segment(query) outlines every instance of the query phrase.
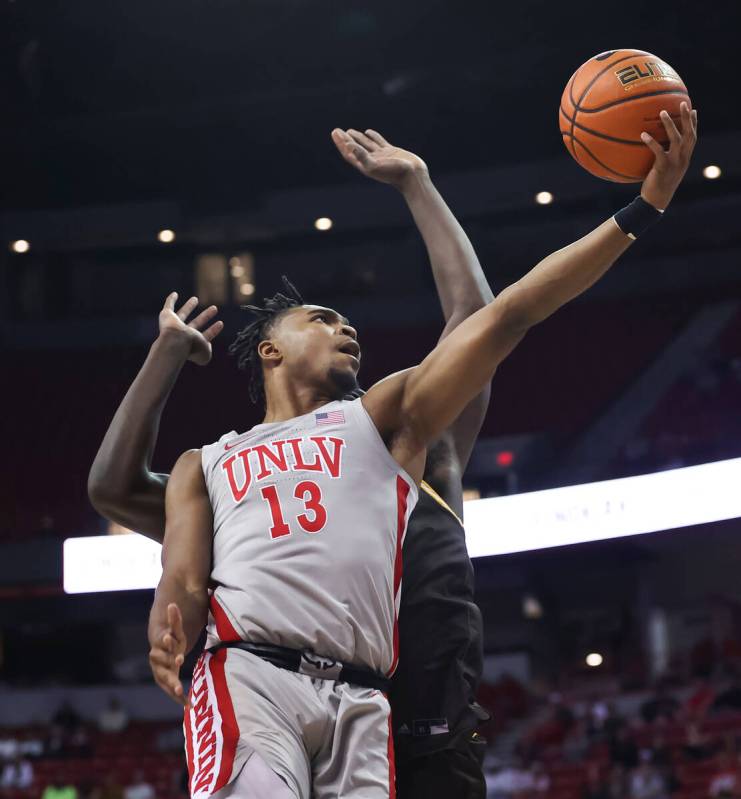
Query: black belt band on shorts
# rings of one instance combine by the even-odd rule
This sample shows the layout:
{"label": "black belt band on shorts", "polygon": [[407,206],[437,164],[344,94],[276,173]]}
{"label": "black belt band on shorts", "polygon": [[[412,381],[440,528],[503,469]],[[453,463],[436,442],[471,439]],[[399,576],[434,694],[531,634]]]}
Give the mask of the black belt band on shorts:
{"label": "black belt band on shorts", "polygon": [[223,648],[237,648],[255,655],[278,667],[316,678],[339,681],[377,690],[387,693],[390,685],[389,679],[377,673],[315,654],[309,651],[302,651],[270,644],[239,641],[237,642],[222,642],[208,649],[211,654]]}

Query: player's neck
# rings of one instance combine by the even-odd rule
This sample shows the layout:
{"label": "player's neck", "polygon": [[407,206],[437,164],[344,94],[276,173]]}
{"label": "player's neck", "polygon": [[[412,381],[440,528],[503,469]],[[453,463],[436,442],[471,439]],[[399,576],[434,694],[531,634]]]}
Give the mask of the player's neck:
{"label": "player's neck", "polygon": [[286,381],[276,385],[266,385],[266,409],[263,423],[271,423],[285,421],[308,413],[332,401],[332,397],[312,386],[304,385],[298,385]]}

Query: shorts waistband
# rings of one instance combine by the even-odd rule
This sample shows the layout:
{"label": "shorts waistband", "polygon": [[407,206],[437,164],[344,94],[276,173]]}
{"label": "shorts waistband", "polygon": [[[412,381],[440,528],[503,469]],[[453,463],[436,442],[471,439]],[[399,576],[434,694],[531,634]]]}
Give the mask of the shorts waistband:
{"label": "shorts waistband", "polygon": [[222,642],[208,649],[211,654],[223,648],[237,648],[255,655],[278,667],[315,678],[345,682],[387,693],[390,685],[389,679],[375,672],[337,661],[331,658],[317,655],[310,651],[305,651],[269,644],[239,641],[235,642]]}

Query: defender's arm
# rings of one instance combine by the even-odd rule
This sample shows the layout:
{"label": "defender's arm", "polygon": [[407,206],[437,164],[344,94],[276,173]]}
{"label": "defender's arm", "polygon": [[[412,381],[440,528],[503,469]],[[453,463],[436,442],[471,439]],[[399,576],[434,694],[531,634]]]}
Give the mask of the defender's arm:
{"label": "defender's arm", "polygon": [[[493,296],[470,240],[431,180],[426,163],[414,153],[392,145],[378,132],[370,129],[365,131],[334,129],[332,137],[343,158],[365,176],[393,186],[401,192],[411,212],[426,247],[446,323],[440,341],[464,320],[492,300]],[[450,427],[460,467],[465,467],[489,404],[490,388],[488,384],[464,410]]]}
{"label": "defender's arm", "polygon": [[211,570],[213,527],[213,516],[202,470],[200,450],[193,450],[182,455],[176,463],[167,486],[166,499],[166,529],[162,553],[163,573],[156,591],[149,622],[150,663],[156,682],[172,698],[183,705],[187,704],[179,676],[179,670],[185,656],[195,645],[207,620],[208,596],[208,583]]}
{"label": "defender's arm", "polygon": [[211,342],[223,328],[223,322],[210,323],[217,309],[212,305],[187,324],[187,318],[197,306],[198,298],[192,297],[176,312],[177,293],[172,293],[166,300],[159,317],[160,335],[152,346],[145,362],[120,405],[105,435],[90,471],[88,479],[88,495],[95,509],[108,519],[162,542],[165,529],[165,491],[169,475],[152,473],[151,461],[158,434],[161,414],[183,366],[188,359],[200,364],[206,364],[211,358]]}

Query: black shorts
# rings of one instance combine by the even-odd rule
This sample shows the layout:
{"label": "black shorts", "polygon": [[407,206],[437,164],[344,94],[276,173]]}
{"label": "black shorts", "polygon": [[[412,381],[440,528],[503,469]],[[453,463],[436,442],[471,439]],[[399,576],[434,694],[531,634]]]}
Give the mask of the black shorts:
{"label": "black shorts", "polygon": [[482,767],[485,743],[483,738],[473,735],[469,735],[454,748],[444,749],[424,755],[414,757],[407,755],[401,755],[396,757],[396,777],[397,799],[485,799],[487,790]]}

